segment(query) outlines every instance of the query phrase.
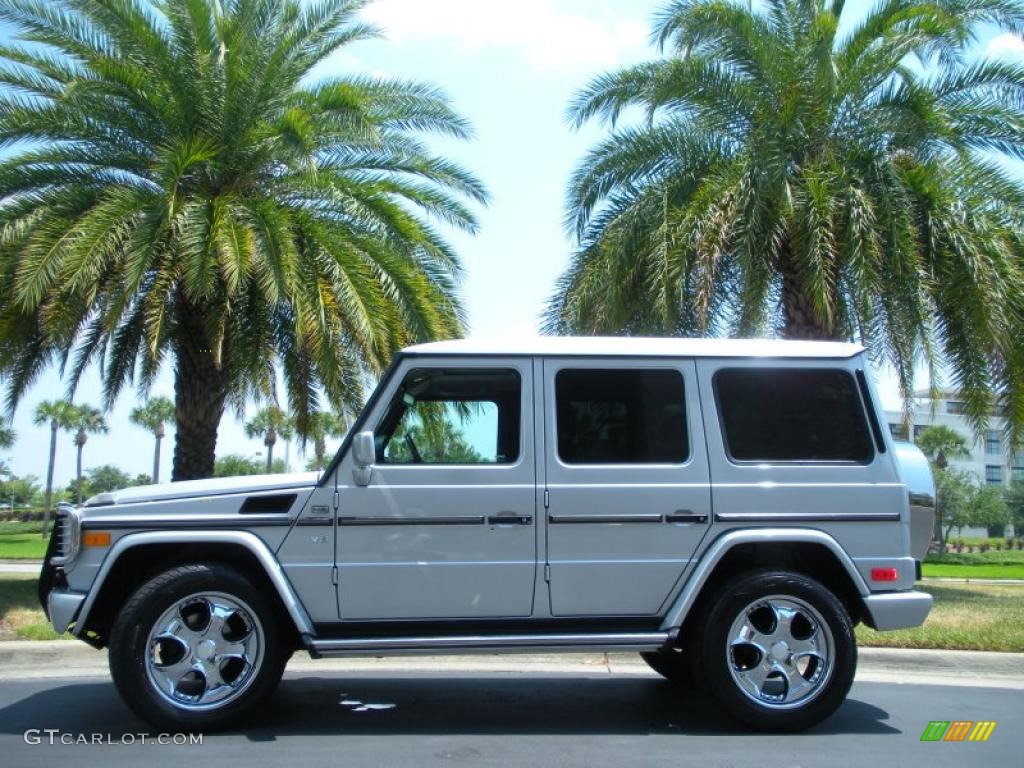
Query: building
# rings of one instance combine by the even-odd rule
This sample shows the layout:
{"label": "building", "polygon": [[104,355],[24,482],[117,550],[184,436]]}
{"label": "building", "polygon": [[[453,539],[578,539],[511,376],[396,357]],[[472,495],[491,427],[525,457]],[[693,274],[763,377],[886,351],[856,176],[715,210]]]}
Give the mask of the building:
{"label": "building", "polygon": [[981,483],[1008,487],[1015,480],[1024,481],[1024,453],[1009,455],[1003,440],[1004,419],[994,414],[982,439],[977,439],[973,429],[963,414],[962,404],[954,391],[942,391],[937,401],[932,401],[927,391],[917,391],[913,403],[909,430],[904,428],[902,412],[896,411],[885,411],[891,433],[898,439],[913,440],[926,428],[933,425],[943,425],[961,434],[967,442],[971,453],[967,459],[950,459],[950,466],[973,473]]}
{"label": "building", "polygon": [[[933,401],[928,390],[916,391],[912,405],[909,429],[903,425],[903,413],[899,411],[885,411],[885,416],[890,430],[896,439],[913,440],[924,430],[933,425],[943,425],[962,435],[967,442],[970,455],[963,459],[949,459],[949,466],[972,473],[980,483],[1008,488],[1015,479],[1024,482],[1024,453],[1009,454],[1003,439],[1004,419],[993,413],[983,438],[979,439],[964,415],[961,402],[956,391],[941,391],[938,400]],[[986,536],[985,529],[965,528],[961,533],[966,536]]]}

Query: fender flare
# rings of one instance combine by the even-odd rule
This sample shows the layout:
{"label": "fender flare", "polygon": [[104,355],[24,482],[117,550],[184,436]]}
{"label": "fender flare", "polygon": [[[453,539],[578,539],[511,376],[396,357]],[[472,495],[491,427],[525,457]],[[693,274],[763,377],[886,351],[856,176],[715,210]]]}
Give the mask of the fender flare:
{"label": "fender flare", "polygon": [[97,599],[110,572],[122,554],[132,548],[152,544],[198,543],[240,545],[255,556],[277,593],[300,635],[309,637],[315,634],[311,620],[287,578],[281,566],[265,543],[255,534],[245,531],[149,531],[125,535],[116,542],[104,560],[76,618],[72,634],[79,637],[84,630],[89,613]]}
{"label": "fender flare", "polygon": [[696,601],[709,577],[717,565],[732,548],[738,545],[751,543],[768,544],[808,543],[826,546],[843,566],[862,599],[871,593],[850,557],[833,537],[819,530],[799,528],[759,528],[731,530],[716,538],[702,555],[673,602],[660,627],[664,631],[678,630]]}

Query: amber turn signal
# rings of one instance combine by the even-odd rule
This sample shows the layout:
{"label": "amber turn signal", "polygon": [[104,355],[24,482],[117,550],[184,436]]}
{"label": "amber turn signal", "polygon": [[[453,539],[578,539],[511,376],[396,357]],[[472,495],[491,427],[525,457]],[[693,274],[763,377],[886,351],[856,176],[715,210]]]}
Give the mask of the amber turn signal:
{"label": "amber turn signal", "polygon": [[82,543],[83,547],[109,547],[111,540],[111,536],[109,532],[105,531],[89,531],[82,534]]}

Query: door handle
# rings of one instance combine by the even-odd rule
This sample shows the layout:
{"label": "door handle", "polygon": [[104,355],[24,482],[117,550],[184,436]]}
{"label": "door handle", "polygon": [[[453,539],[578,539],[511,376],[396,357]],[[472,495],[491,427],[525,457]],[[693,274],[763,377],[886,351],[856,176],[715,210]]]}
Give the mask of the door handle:
{"label": "door handle", "polygon": [[530,525],[532,521],[532,516],[528,515],[521,515],[510,512],[503,512],[488,517],[487,522],[491,525]]}
{"label": "door handle", "polygon": [[667,514],[663,517],[666,523],[706,523],[708,519],[708,515],[695,513],[689,510],[678,510],[673,513]]}

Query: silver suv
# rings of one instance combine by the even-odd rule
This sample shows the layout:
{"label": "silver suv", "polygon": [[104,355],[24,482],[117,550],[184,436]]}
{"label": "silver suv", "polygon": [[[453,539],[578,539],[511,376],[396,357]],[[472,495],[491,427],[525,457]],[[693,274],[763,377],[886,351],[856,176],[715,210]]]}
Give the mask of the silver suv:
{"label": "silver suv", "polygon": [[194,481],[135,488],[90,498],[81,508],[64,507],[42,571],[39,595],[55,628],[108,651],[113,681],[130,707],[160,729],[213,729],[235,721],[271,692],[295,649],[319,656],[518,651],[634,650],[673,683],[704,684],[730,714],[757,729],[794,731],[819,722],[841,705],[854,677],[857,652],[853,629],[859,621],[881,630],[918,626],[930,611],[931,596],[913,590],[932,530],[934,488],[926,461],[913,446],[894,443],[881,418],[861,347],[836,343],[725,340],[554,338],[501,346],[455,341],[416,346],[399,353],[326,472]]}

